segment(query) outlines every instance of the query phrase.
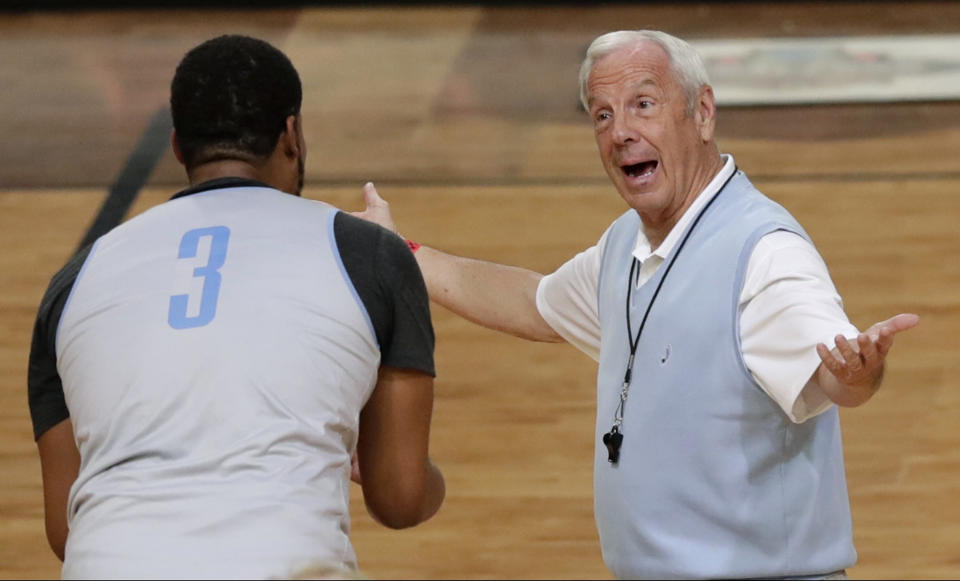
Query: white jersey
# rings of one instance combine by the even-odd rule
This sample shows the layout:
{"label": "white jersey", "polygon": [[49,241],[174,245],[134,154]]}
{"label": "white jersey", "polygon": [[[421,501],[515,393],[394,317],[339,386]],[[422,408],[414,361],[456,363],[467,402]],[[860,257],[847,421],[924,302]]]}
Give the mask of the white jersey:
{"label": "white jersey", "polygon": [[83,464],[69,497],[69,531],[63,577],[116,578],[289,577],[301,566],[319,563],[355,567],[355,555],[349,539],[349,469],[357,435],[359,413],[375,386],[380,358],[376,334],[338,255],[333,230],[334,207],[262,187],[234,187],[181,197],[147,211],[99,239],[86,260],[64,308],[56,338],[57,366]]}

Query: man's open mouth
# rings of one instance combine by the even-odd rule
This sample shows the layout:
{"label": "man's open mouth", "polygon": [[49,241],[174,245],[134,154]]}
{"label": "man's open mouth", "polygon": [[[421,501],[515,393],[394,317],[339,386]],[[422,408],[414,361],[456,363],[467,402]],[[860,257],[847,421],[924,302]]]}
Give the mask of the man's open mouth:
{"label": "man's open mouth", "polygon": [[651,160],[634,164],[622,166],[622,171],[630,177],[642,177],[650,175],[657,169],[659,162],[655,160]]}

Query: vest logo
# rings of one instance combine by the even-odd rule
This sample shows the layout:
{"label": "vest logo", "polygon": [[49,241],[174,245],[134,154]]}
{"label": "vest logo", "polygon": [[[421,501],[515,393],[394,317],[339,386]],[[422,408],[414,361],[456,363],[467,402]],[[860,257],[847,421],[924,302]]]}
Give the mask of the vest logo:
{"label": "vest logo", "polygon": [[660,357],[659,362],[661,366],[665,366],[669,359],[671,354],[672,348],[671,344],[667,344],[664,352]]}

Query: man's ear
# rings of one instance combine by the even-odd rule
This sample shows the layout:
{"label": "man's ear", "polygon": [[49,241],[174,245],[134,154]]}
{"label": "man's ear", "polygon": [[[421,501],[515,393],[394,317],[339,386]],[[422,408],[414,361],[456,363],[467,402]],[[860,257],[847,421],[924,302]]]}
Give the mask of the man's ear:
{"label": "man's ear", "polygon": [[175,129],[171,131],[171,146],[173,151],[176,158],[180,164],[185,165],[183,157],[178,141],[176,131]]}
{"label": "man's ear", "polygon": [[299,120],[299,116],[290,115],[286,118],[284,131],[280,138],[280,144],[283,148],[284,154],[293,159],[297,159],[301,157],[302,150],[301,130]]}
{"label": "man's ear", "polygon": [[694,113],[698,130],[701,140],[705,143],[712,141],[716,123],[716,107],[715,98],[712,87],[705,85],[700,91],[695,107]]}

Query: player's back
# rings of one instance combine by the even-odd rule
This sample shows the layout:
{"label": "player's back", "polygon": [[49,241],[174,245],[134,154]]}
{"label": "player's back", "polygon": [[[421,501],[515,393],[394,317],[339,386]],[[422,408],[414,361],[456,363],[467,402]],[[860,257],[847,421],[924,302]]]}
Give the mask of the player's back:
{"label": "player's back", "polygon": [[65,577],[236,577],[289,576],[296,567],[314,561],[355,564],[349,538],[349,468],[359,412],[375,385],[380,354],[370,323],[340,260],[333,231],[334,208],[264,187],[218,188],[177,198],[144,213],[102,237],[91,251],[72,290],[57,333],[57,360],[82,460],[80,474],[70,494],[70,526],[64,571]]}

